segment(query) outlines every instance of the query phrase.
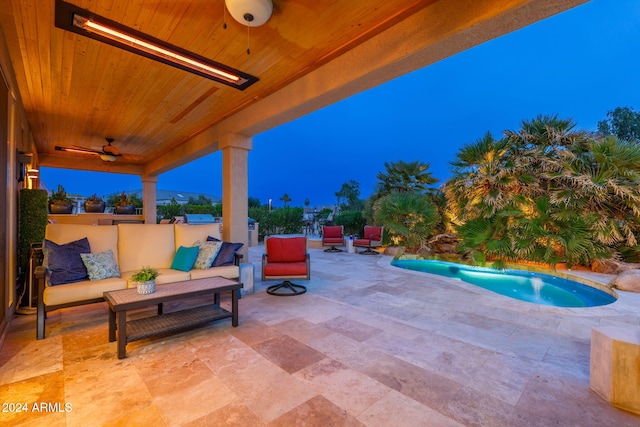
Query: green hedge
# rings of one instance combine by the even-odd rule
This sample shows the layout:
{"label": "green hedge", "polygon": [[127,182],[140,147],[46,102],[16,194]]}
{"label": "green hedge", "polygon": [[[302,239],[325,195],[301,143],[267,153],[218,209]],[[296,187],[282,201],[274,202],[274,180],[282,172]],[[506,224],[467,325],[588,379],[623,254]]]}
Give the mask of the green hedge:
{"label": "green hedge", "polygon": [[362,215],[362,211],[344,211],[334,217],[334,224],[343,226],[345,235],[362,235],[366,222]]}
{"label": "green hedge", "polygon": [[28,268],[31,243],[42,243],[44,239],[46,226],[48,222],[48,194],[46,190],[34,189],[21,189],[19,193],[19,216],[18,239],[18,268],[20,273],[24,275]]}

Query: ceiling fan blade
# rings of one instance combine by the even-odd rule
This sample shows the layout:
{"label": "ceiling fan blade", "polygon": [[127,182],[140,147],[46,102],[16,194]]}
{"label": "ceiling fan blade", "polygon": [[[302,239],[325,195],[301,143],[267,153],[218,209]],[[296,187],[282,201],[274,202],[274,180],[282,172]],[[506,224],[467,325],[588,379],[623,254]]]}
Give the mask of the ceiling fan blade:
{"label": "ceiling fan blade", "polygon": [[122,155],[117,148],[111,145],[104,145],[102,148],[102,152],[106,154],[108,154],[116,156],[120,156]]}
{"label": "ceiling fan blade", "polygon": [[58,151],[74,152],[79,153],[85,154],[100,155],[101,153],[100,151],[84,148],[83,147],[71,146],[67,147],[55,146],[55,150]]}
{"label": "ceiling fan blade", "polygon": [[67,146],[67,151],[74,151],[83,152],[100,154],[101,151],[96,149],[89,148],[77,146],[69,146],[68,148]]}
{"label": "ceiling fan blade", "polygon": [[121,156],[121,154],[117,148],[111,145],[114,141],[114,138],[109,138],[109,136],[106,140],[108,144],[107,145],[103,145],[102,149],[102,153],[114,156]]}
{"label": "ceiling fan blade", "polygon": [[[112,162],[116,160],[116,157],[123,156],[116,147],[112,146],[113,138],[107,138],[108,144],[103,146],[101,150],[95,149],[76,146],[71,146],[65,147],[59,146],[55,146],[55,150],[60,151],[73,152],[83,154],[87,154],[100,156],[101,159],[106,162]],[[140,156],[124,154],[124,158],[128,160],[138,161],[144,158]]]}

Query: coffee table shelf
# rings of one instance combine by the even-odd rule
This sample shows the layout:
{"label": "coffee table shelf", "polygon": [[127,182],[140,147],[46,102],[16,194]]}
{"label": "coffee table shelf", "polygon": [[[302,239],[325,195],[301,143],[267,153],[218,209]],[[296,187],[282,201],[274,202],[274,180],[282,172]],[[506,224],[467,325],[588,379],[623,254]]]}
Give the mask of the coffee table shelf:
{"label": "coffee table shelf", "polygon": [[154,336],[176,332],[207,324],[214,321],[232,317],[232,313],[214,304],[212,304],[154,316],[127,321],[127,342],[132,342]]}

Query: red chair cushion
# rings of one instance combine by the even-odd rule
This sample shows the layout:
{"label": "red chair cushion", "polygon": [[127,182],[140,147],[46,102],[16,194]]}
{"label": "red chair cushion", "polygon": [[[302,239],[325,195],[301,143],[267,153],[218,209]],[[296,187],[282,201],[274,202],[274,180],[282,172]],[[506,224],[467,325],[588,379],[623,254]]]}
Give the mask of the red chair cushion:
{"label": "red chair cushion", "polygon": [[280,263],[305,262],[306,258],[306,237],[291,237],[285,238],[271,237],[267,239],[266,246],[267,260],[269,264],[274,263]]}
{"label": "red chair cushion", "polygon": [[267,276],[285,277],[304,276],[308,275],[306,262],[275,263],[269,262],[264,267],[264,275]]}
{"label": "red chair cushion", "polygon": [[323,243],[326,244],[337,244],[341,245],[344,243],[342,237],[338,237],[340,238],[323,238]]}
{"label": "red chair cushion", "polygon": [[343,236],[343,227],[341,226],[323,226],[323,241],[327,241],[328,238],[339,239],[341,240]]}
{"label": "red chair cushion", "polygon": [[369,240],[370,239],[376,241],[381,241],[382,227],[369,226],[365,226],[363,239]]}

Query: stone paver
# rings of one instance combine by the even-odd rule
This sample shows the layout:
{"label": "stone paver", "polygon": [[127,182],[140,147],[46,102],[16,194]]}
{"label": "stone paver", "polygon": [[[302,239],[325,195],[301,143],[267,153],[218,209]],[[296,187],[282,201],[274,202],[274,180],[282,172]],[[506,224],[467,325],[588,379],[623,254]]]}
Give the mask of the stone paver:
{"label": "stone paver", "polygon": [[[16,316],[0,354],[0,400],[25,403],[56,402],[71,404],[72,411],[0,413],[0,425],[125,425],[142,419],[157,425],[219,425],[274,426],[300,425],[407,426],[566,426],[640,426],[640,417],[612,407],[589,389],[589,356],[591,329],[601,325],[640,328],[640,295],[620,292],[620,300],[608,306],[582,309],[547,307],[514,300],[456,280],[394,268],[387,256],[367,256],[310,249],[312,272],[307,294],[284,298],[265,294],[268,284],[260,281],[261,246],[250,248],[248,261],[255,264],[255,292],[240,299],[240,327],[232,328],[229,322],[218,322],[204,328],[129,344],[127,359],[117,360],[115,343],[108,343],[106,303],[60,310],[49,314],[46,340],[35,341],[35,316]],[[589,278],[608,282],[608,277],[590,274]]]}

